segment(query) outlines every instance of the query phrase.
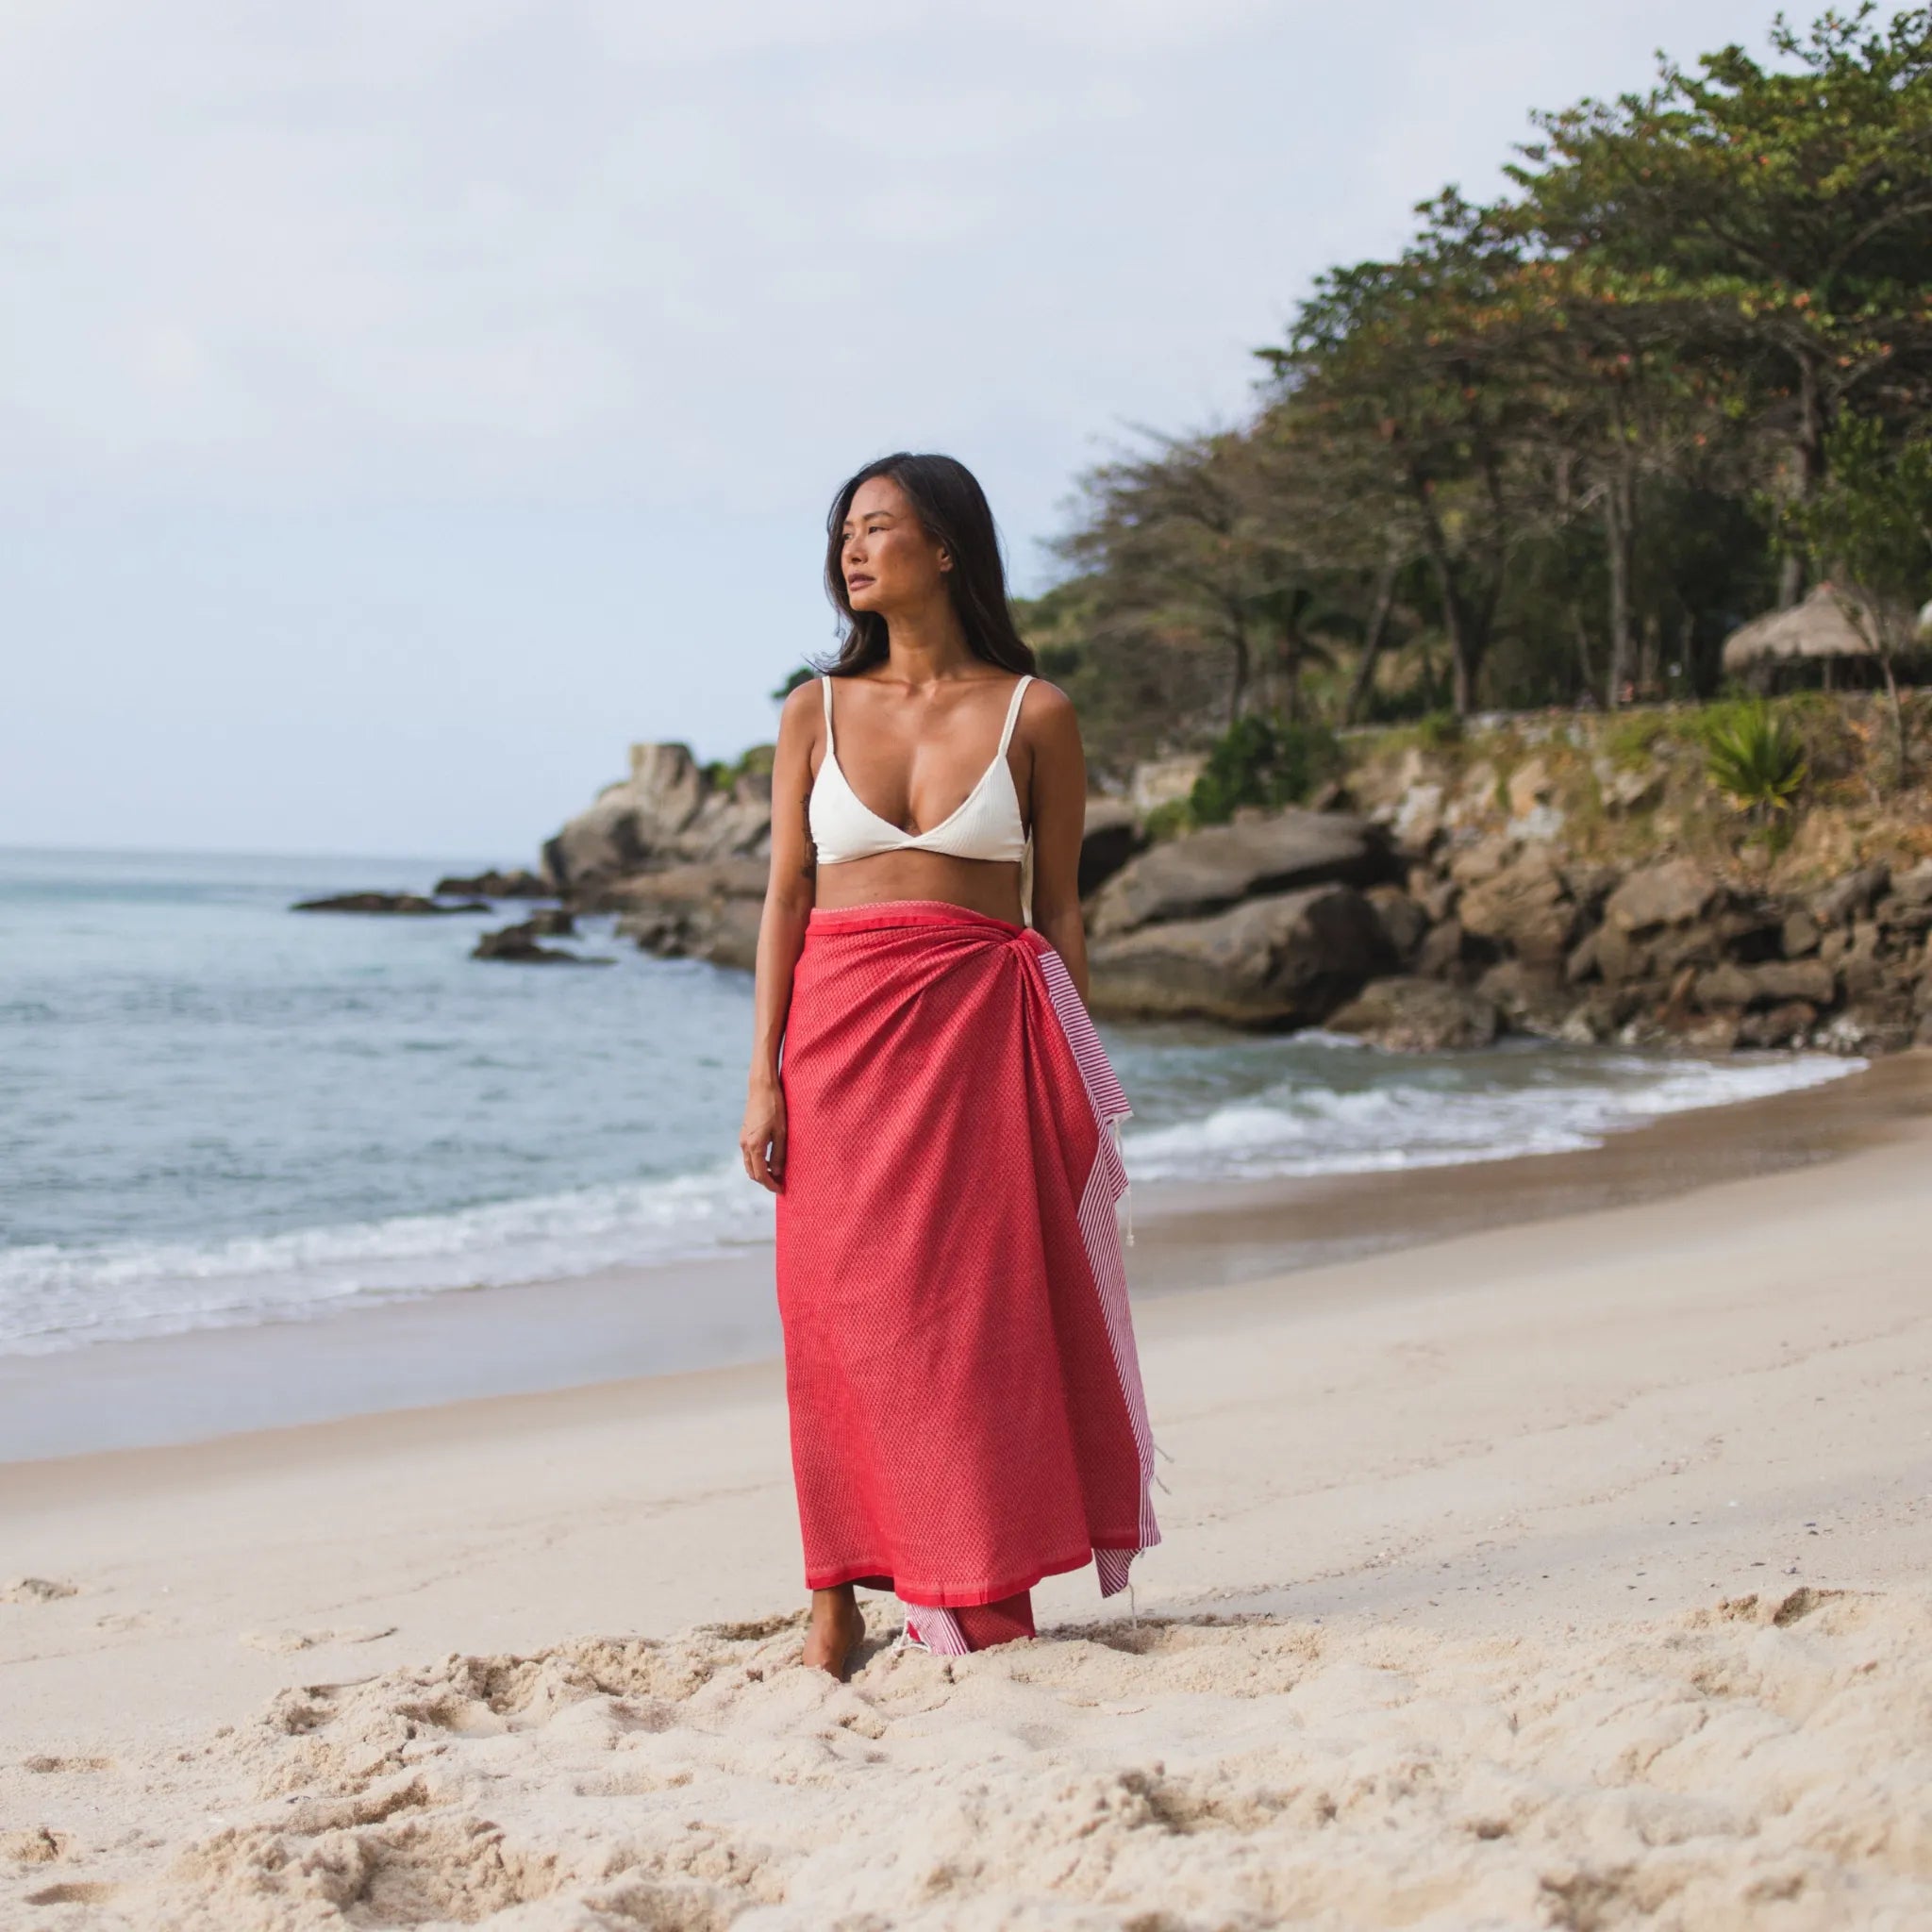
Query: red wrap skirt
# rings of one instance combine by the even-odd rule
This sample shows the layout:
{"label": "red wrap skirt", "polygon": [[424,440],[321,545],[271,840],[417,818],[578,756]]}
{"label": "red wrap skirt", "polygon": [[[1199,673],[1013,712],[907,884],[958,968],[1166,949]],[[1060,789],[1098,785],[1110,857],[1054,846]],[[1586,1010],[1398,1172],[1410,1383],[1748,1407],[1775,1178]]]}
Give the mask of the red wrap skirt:
{"label": "red wrap skirt", "polygon": [[795,1476],[808,1588],[864,1582],[934,1608],[992,1604],[1093,1560],[1103,1595],[1124,1587],[1132,1557],[1159,1540],[1150,1499],[1153,1451],[1128,1308],[1115,1208],[1126,1187],[1114,1130],[1128,1106],[1061,959],[1037,932],[937,901],[813,911],[793,985],[782,1057],[789,1142],[777,1212],[777,1268]]}

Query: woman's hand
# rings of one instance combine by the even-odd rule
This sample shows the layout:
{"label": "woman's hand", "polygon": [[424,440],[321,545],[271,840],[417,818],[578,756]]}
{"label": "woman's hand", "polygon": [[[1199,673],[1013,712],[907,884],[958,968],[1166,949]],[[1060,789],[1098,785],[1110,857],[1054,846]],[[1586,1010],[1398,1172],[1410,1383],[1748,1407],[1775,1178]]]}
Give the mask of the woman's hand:
{"label": "woman's hand", "polygon": [[756,1079],[751,1086],[740,1144],[747,1176],[774,1193],[781,1191],[785,1160],[787,1129],[785,1103],[781,1087],[774,1079]]}

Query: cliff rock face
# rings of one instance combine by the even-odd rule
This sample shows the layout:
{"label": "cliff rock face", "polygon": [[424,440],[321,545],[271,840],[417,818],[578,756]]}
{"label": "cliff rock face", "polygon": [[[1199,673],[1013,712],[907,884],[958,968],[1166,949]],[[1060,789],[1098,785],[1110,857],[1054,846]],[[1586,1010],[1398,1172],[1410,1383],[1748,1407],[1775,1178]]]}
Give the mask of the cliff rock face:
{"label": "cliff rock face", "polygon": [[[591,806],[566,824],[542,848],[545,875],[575,908],[618,912],[621,931],[646,950],[664,957],[691,957],[738,967],[752,967],[769,864],[772,803],[770,773],[754,767],[718,784],[681,743],[640,743],[631,748],[629,777],[603,791]],[[1124,801],[1091,799],[1079,865],[1080,891],[1091,893],[1120,871],[1148,842],[1139,816]]]}
{"label": "cliff rock face", "polygon": [[1201,917],[1254,897],[1333,881],[1362,887],[1398,879],[1401,873],[1386,835],[1366,821],[1348,814],[1291,809],[1271,817],[1207,829],[1157,846],[1128,862],[1092,899],[1087,924],[1096,940],[1150,924]]}
{"label": "cliff rock face", "polygon": [[770,776],[756,773],[740,774],[729,786],[713,786],[687,746],[675,743],[642,743],[632,746],[630,776],[602,791],[590,808],[570,821],[543,848],[544,868],[561,890],[581,902],[591,900],[618,880],[672,863],[760,854],[768,850],[771,811]]}
{"label": "cliff rock face", "polygon": [[1168,921],[1096,939],[1090,950],[1092,1008],[1103,1015],[1195,1015],[1245,1026],[1281,1028],[1318,1024],[1374,975],[1393,968],[1396,959],[1376,910],[1360,892],[1346,885],[1333,884],[1260,897],[1207,919]]}
{"label": "cliff rock face", "polygon": [[[1181,771],[1149,772],[1131,798],[1091,801],[1078,880],[1088,915],[1093,1008],[1108,1015],[1195,1015],[1252,1028],[1327,1024],[1400,1051],[1476,1047],[1502,1031],[1707,1052],[1786,1046],[1875,1054],[1932,1040],[1932,788],[1873,810],[1845,802],[1867,794],[1856,764],[1774,844],[1752,838],[1708,785],[1694,715],[1504,720],[1450,742],[1394,732],[1358,745],[1343,789],[1361,810],[1240,812],[1233,823],[1149,844],[1147,804],[1171,805]],[[769,861],[772,791],[754,762],[721,781],[677,744],[634,746],[630,773],[545,846],[546,868],[572,908],[617,911],[623,930],[649,951],[751,967]]]}
{"label": "cliff rock face", "polygon": [[1372,982],[1357,998],[1324,1019],[1330,1031],[1354,1035],[1391,1051],[1416,1053],[1487,1047],[1502,1029],[1502,1017],[1496,1004],[1480,993],[1456,986],[1418,977],[1397,976]]}
{"label": "cliff rock face", "polygon": [[605,891],[603,903],[619,913],[618,931],[646,950],[662,957],[688,957],[748,970],[755,966],[758,933],[767,879],[767,864],[764,858],[738,858],[672,867],[625,879]]}

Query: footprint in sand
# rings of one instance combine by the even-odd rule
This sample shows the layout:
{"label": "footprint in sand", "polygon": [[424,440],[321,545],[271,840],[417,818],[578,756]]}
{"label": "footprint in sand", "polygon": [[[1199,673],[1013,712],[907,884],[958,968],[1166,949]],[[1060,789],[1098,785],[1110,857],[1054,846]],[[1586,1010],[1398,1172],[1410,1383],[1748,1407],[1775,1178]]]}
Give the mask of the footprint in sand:
{"label": "footprint in sand", "polygon": [[25,1895],[25,1903],[38,1906],[63,1904],[101,1904],[111,1898],[121,1888],[111,1882],[70,1881],[54,1885]]}
{"label": "footprint in sand", "polygon": [[333,1644],[359,1644],[372,1642],[395,1634],[397,1625],[384,1626],[354,1626],[310,1630],[253,1631],[242,1633],[238,1640],[243,1645],[273,1654],[290,1654]]}
{"label": "footprint in sand", "polygon": [[50,1602],[77,1595],[79,1591],[77,1585],[63,1580],[28,1576],[12,1579],[0,1591],[0,1602],[23,1604]]}

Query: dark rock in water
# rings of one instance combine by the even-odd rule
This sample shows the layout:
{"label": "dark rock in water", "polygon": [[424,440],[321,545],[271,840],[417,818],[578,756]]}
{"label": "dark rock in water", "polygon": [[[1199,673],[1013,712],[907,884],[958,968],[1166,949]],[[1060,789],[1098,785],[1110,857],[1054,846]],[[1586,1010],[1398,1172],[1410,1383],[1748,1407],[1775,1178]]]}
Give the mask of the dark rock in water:
{"label": "dark rock in water", "polygon": [[542,877],[524,868],[507,871],[491,870],[471,876],[452,875],[439,880],[434,889],[436,895],[491,899],[541,899],[558,897],[557,889]]}
{"label": "dark rock in water", "polygon": [[290,909],[306,912],[332,912],[409,916],[425,916],[487,912],[491,909],[486,902],[474,900],[451,904],[416,894],[372,891],[362,891],[296,902]]}
{"label": "dark rock in water", "polygon": [[1124,801],[1091,797],[1088,802],[1077,872],[1077,892],[1083,902],[1126,865],[1148,842],[1138,815]]}
{"label": "dark rock in water", "polygon": [[1250,898],[1330,882],[1361,887],[1400,880],[1403,872],[1382,829],[1364,819],[1345,814],[1291,810],[1248,823],[1215,827],[1155,846],[1131,861],[1095,895],[1089,925],[1096,940],[1162,923],[1199,919]]}
{"label": "dark rock in water", "polygon": [[1599,988],[1590,992],[1570,1013],[1564,1022],[1558,1037],[1577,1044],[1601,1043],[1611,1040],[1628,1014],[1621,1010],[1621,1003],[1617,995],[1606,989]]}
{"label": "dark rock in water", "polygon": [[683,907],[667,906],[625,914],[618,921],[619,933],[636,941],[640,948],[658,957],[699,958],[712,964],[750,971],[756,968],[758,940],[762,908],[759,902],[740,898],[724,898]]}
{"label": "dark rock in water", "polygon": [[1524,959],[1510,958],[1494,963],[1476,982],[1474,993],[1492,1003],[1515,1030],[1549,1038],[1563,1037],[1575,1004],[1574,997],[1562,980],[1560,968],[1537,964]]}
{"label": "dark rock in water", "polygon": [[1126,1016],[1195,1015],[1252,1027],[1290,1027],[1317,1024],[1356,993],[1364,982],[1396,964],[1379,917],[1360,892],[1340,884],[1256,899],[1207,920],[1166,922],[1098,939],[1090,949],[1093,1008],[1099,1013]]}
{"label": "dark rock in water", "polygon": [[1903,1050],[1914,1042],[1915,1035],[1924,1030],[1923,1023],[1916,1026],[1908,1003],[1881,995],[1854,1001],[1828,1024],[1827,1042],[1841,1051],[1864,1054],[1885,1054]]}
{"label": "dark rock in water", "polygon": [[558,907],[536,911],[517,926],[506,930],[525,930],[535,938],[572,937],[576,935],[575,918],[572,911]]}
{"label": "dark rock in water", "polygon": [[[568,914],[552,914],[531,921],[516,924],[481,936],[471,955],[473,958],[525,963],[586,965],[608,965],[613,962],[607,958],[589,958],[540,943],[540,937],[574,930]],[[552,923],[560,918],[563,922],[561,928]]]}
{"label": "dark rock in water", "polygon": [[1737,1046],[1765,1049],[1790,1046],[1803,1043],[1817,1022],[1817,1008],[1802,1001],[1792,1001],[1745,1015],[1740,1023],[1735,1042]]}
{"label": "dark rock in water", "polygon": [[1675,1036],[1674,1044],[1695,1051],[1714,1055],[1731,1053],[1743,1043],[1743,1017],[1736,1012],[1724,1012],[1691,1019]]}
{"label": "dark rock in water", "polygon": [[1478,992],[1437,980],[1400,976],[1374,981],[1324,1023],[1330,1030],[1354,1035],[1391,1051],[1418,1053],[1479,1048],[1491,1045],[1501,1026],[1496,1004]]}
{"label": "dark rock in water", "polygon": [[618,932],[658,957],[700,958],[715,964],[749,970],[755,966],[758,936],[769,868],[764,860],[740,858],[668,868],[625,879],[600,893],[600,905],[619,912]]}

